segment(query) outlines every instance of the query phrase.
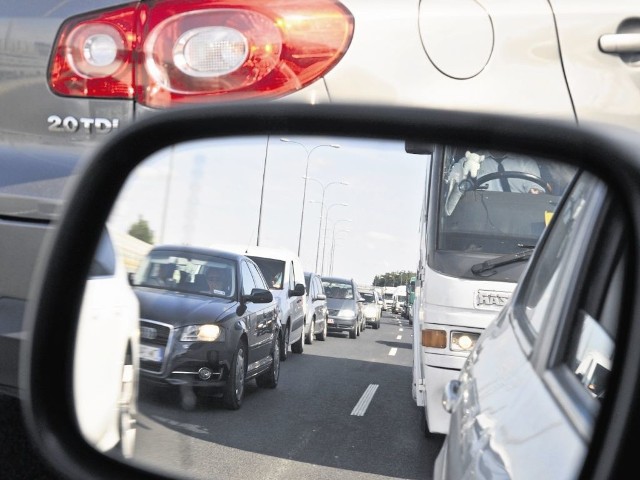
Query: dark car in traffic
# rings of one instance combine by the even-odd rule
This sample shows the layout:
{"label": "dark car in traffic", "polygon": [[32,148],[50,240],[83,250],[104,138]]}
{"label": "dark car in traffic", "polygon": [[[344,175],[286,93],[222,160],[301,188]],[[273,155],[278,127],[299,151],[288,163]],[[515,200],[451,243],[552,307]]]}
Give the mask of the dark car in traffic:
{"label": "dark car in traffic", "polygon": [[156,247],[149,252],[132,279],[132,285],[140,303],[140,345],[141,382],[179,387],[197,393],[222,395],[223,402],[228,409],[239,409],[243,399],[245,383],[254,377],[259,387],[275,388],[278,382],[280,365],[278,308],[257,265],[250,259],[240,254],[205,248],[167,245]]}
{"label": "dark car in traffic", "polygon": [[327,299],[328,315],[328,323],[327,327],[329,332],[348,332],[350,338],[354,339],[358,337],[365,327],[361,304],[364,300],[359,294],[357,285],[353,279],[322,276],[322,281],[325,291]]}

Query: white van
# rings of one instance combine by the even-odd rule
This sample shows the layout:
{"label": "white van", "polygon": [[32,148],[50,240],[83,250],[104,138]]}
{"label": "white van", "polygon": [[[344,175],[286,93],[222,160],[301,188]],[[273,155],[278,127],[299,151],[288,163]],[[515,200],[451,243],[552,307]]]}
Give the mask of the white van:
{"label": "white van", "polygon": [[280,355],[282,361],[287,359],[290,345],[292,353],[302,353],[305,339],[305,323],[307,307],[307,298],[305,284],[304,271],[299,257],[291,251],[285,249],[257,246],[215,245],[215,247],[243,254],[250,258],[257,264],[266,280],[274,297],[278,301],[280,309],[281,334]]}

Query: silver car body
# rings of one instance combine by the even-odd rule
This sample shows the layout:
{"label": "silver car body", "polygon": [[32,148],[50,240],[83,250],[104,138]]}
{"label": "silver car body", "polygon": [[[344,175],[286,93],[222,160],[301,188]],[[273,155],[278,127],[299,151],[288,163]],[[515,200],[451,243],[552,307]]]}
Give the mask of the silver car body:
{"label": "silver car body", "polygon": [[[638,67],[638,45],[626,43],[620,34],[639,32],[637,1],[620,0],[607,4],[593,1],[563,0],[491,1],[397,0],[390,9],[389,2],[377,0],[342,0],[342,4],[354,17],[353,36],[343,57],[317,80],[277,100],[311,103],[342,102],[368,102],[517,113],[584,120],[602,120],[640,129],[640,71]],[[134,101],[64,96],[54,94],[48,84],[48,73],[56,36],[63,22],[71,17],[123,5],[116,0],[102,0],[91,2],[49,0],[33,3],[11,2],[2,6],[0,21],[0,108],[13,114],[0,117],[0,141],[21,141],[86,146],[99,142],[140,116],[155,111]]]}
{"label": "silver car body", "polygon": [[[451,415],[449,431],[435,465],[434,478],[439,480],[465,478],[576,479],[583,463],[606,386],[615,346],[613,342],[621,301],[624,266],[628,259],[625,255],[621,224],[614,207],[607,203],[606,190],[600,182],[584,174],[554,217],[558,219],[547,231],[509,303],[483,333],[465,363],[458,380],[450,382],[443,396],[443,403]],[[593,247],[605,237],[606,248]],[[577,281],[585,276],[594,280],[585,282]]]}

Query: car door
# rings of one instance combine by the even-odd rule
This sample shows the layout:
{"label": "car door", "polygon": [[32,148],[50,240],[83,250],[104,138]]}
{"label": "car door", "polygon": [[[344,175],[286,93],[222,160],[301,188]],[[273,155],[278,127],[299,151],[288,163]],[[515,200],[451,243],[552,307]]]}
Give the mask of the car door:
{"label": "car door", "polygon": [[[291,307],[291,315],[292,327],[291,336],[292,342],[296,340],[304,333],[303,329],[304,325],[304,307],[303,305],[306,300],[306,295],[300,296],[290,296],[289,299]],[[297,273],[294,267],[294,261],[289,261],[287,266],[288,272],[288,279],[289,291],[293,291],[295,289]],[[299,275],[303,275],[301,271]]]}
{"label": "car door", "polygon": [[570,0],[550,0],[557,26],[559,49],[566,78],[579,122],[589,120],[603,121],[635,128],[640,127],[640,117],[636,114],[640,109],[640,6],[636,0],[618,0],[606,3],[596,1]]}
{"label": "car door", "polygon": [[[249,301],[242,304],[239,309],[244,309],[242,316],[246,326],[248,338],[249,357],[248,360],[248,370],[250,371],[253,364],[264,356],[261,346],[261,340],[258,331],[258,316],[262,306]],[[244,296],[250,295],[252,291],[256,286],[246,261],[242,260],[240,263],[241,277],[241,295]]]}
{"label": "car door", "polygon": [[[274,301],[262,304],[250,303],[255,312],[255,334],[256,344],[255,344],[257,359],[261,359],[266,357],[270,354],[274,338],[277,334],[278,321],[277,314],[277,302]],[[267,285],[257,266],[250,262],[245,262],[251,274],[255,288],[260,288],[265,290],[269,290]]]}

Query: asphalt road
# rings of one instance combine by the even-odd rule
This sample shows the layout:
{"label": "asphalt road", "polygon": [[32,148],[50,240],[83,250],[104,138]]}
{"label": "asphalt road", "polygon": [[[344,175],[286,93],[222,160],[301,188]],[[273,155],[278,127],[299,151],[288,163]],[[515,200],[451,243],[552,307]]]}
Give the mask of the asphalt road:
{"label": "asphalt road", "polygon": [[[140,400],[140,419],[134,461],[139,465],[197,479],[224,478],[229,480],[253,478],[268,479],[380,479],[385,478],[432,479],[433,464],[444,437],[425,438],[420,429],[420,412],[411,399],[411,329],[405,319],[385,314],[379,331],[369,328],[354,340],[342,334],[330,334],[326,341],[306,345],[302,354],[290,354],[289,359],[281,364],[280,382],[276,389],[259,389],[253,381],[248,384],[244,403],[239,411],[227,411],[216,398],[199,398],[195,405],[186,405],[180,392],[154,388],[142,388]],[[15,417],[19,407],[17,401],[3,399],[0,429],[0,443],[3,461],[0,472],[2,478],[59,479],[64,477],[53,474],[37,457]]]}

